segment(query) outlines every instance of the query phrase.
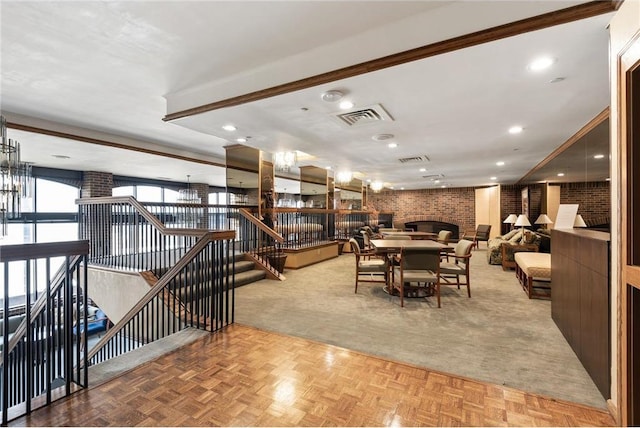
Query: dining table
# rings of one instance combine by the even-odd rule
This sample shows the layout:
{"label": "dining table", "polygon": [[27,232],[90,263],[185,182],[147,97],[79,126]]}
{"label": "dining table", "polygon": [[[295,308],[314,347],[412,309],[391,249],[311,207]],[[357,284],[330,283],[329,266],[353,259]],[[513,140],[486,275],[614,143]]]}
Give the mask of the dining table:
{"label": "dining table", "polygon": [[[432,240],[405,240],[383,239],[373,239],[370,242],[376,253],[385,256],[388,272],[387,279],[387,283],[384,288],[385,292],[392,295],[392,287],[391,287],[393,264],[394,256],[401,253],[403,248],[432,249],[439,252],[444,250],[448,250],[454,248],[449,244],[445,244]],[[416,297],[424,297],[424,295],[416,295]],[[408,298],[412,296],[404,296]]]}
{"label": "dining table", "polygon": [[438,235],[437,233],[418,231],[390,231],[388,232],[384,231],[380,233],[382,234],[383,238],[392,239],[397,236],[409,236],[413,240],[428,240],[437,239]]}

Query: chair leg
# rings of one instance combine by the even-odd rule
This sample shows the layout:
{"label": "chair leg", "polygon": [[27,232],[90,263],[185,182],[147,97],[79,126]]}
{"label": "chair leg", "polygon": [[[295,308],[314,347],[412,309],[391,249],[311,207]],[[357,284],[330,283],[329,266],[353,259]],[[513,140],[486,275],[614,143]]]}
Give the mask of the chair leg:
{"label": "chair leg", "polygon": [[355,279],[355,289],[354,293],[357,293],[358,283],[359,273],[357,268],[356,266]]}
{"label": "chair leg", "polygon": [[437,296],[438,308],[441,308],[441,303],[440,286],[440,281],[439,278],[436,282],[436,290]]}

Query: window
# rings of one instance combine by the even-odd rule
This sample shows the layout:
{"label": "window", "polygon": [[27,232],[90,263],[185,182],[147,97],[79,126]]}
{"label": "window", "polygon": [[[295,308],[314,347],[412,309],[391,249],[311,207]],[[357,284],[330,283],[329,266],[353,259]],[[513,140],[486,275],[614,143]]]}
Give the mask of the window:
{"label": "window", "polygon": [[77,212],[78,208],[75,201],[79,196],[79,189],[76,187],[40,178],[36,178],[36,185],[35,197],[36,205],[36,210],[38,213],[51,212]]}

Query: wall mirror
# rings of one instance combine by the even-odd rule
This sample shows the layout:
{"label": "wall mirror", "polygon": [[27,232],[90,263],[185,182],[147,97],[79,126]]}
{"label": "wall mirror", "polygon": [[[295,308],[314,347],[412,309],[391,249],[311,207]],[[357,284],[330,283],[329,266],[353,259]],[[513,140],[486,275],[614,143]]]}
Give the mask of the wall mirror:
{"label": "wall mirror", "polygon": [[226,172],[227,202],[229,204],[258,205],[260,198],[259,194],[260,186],[260,151],[257,149],[240,145],[226,146]]}
{"label": "wall mirror", "polygon": [[291,178],[285,178],[277,175],[275,178],[276,206],[279,207],[295,208],[302,203],[300,195],[301,184],[299,180]]}
{"label": "wall mirror", "polygon": [[327,171],[326,169],[314,166],[304,166],[300,168],[300,174],[301,196],[305,207],[310,208],[327,208],[327,196],[328,192],[327,187]]}

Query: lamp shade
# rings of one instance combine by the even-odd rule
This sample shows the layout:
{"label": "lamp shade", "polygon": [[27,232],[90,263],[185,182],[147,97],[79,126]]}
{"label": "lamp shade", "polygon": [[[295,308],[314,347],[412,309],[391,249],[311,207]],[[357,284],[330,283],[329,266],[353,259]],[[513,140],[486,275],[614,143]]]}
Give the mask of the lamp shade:
{"label": "lamp shade", "polygon": [[531,224],[529,220],[526,215],[522,214],[520,215],[519,215],[514,225],[515,226],[523,226],[521,227],[527,226],[531,226]]}
{"label": "lamp shade", "polygon": [[513,224],[515,223],[517,219],[517,215],[515,214],[509,214],[507,218],[502,222],[508,224]]}
{"label": "lamp shade", "polygon": [[540,214],[540,215],[536,220],[534,223],[535,224],[551,224],[554,222],[545,214]]}
{"label": "lamp shade", "polygon": [[580,214],[577,214],[575,218],[573,227],[587,227],[587,226],[584,220]]}

